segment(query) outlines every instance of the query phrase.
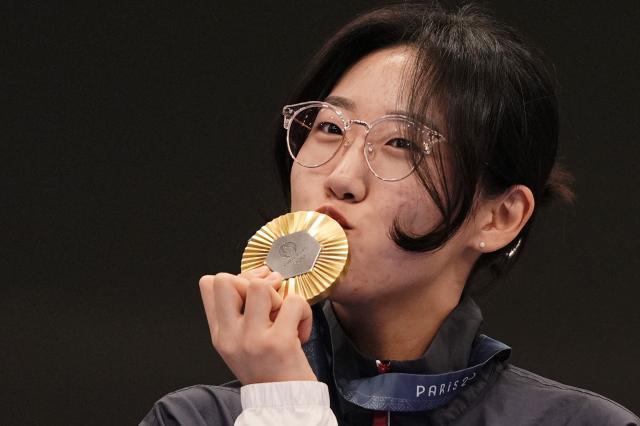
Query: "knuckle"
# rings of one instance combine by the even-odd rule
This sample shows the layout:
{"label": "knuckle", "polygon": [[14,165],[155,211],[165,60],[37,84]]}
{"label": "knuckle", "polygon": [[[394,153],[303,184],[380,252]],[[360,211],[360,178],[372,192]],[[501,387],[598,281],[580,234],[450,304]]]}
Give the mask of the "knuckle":
{"label": "knuckle", "polygon": [[221,273],[217,273],[214,277],[215,282],[218,282],[223,283],[232,281],[235,276],[231,274],[224,272],[219,272]]}
{"label": "knuckle", "polygon": [[269,289],[268,288],[263,282],[252,280],[253,281],[249,281],[248,288],[247,288],[249,292],[256,294],[262,294],[267,293]]}
{"label": "knuckle", "polygon": [[214,289],[226,289],[234,286],[235,281],[238,279],[236,276],[228,273],[219,273],[214,276]]}
{"label": "knuckle", "polygon": [[292,294],[285,298],[284,303],[291,305],[291,307],[296,308],[303,308],[305,303],[306,304],[307,304],[306,300],[301,296],[297,294]]}
{"label": "knuckle", "polygon": [[265,337],[263,331],[259,331],[254,328],[250,326],[245,322],[237,339],[240,345],[249,344],[247,345],[261,344],[261,343]]}
{"label": "knuckle", "polygon": [[199,285],[200,289],[204,289],[208,287],[213,285],[215,277],[211,275],[203,275],[199,280]]}

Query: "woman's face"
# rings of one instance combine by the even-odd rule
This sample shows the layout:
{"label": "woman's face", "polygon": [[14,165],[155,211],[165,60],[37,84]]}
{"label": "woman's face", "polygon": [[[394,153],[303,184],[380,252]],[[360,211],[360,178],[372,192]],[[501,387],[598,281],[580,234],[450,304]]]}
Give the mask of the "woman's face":
{"label": "woman's face", "polygon": [[[402,180],[394,182],[383,181],[374,176],[367,167],[363,150],[365,127],[355,125],[346,134],[350,143],[342,148],[330,162],[317,168],[306,168],[294,163],[291,173],[291,210],[321,210],[329,206],[345,218],[350,226],[346,231],[350,248],[350,264],[346,274],[332,293],[331,299],[345,305],[410,296],[435,282],[467,280],[461,262],[464,250],[464,231],[460,232],[441,249],[432,253],[407,252],[396,246],[389,234],[395,218],[399,218],[403,231],[423,235],[436,226],[441,221],[441,215],[414,174]],[[369,122],[398,109],[401,84],[407,63],[412,57],[412,51],[405,47],[395,47],[377,51],[365,57],[348,70],[333,89],[330,96],[344,98],[352,107],[341,107],[347,119],[359,119]]]}

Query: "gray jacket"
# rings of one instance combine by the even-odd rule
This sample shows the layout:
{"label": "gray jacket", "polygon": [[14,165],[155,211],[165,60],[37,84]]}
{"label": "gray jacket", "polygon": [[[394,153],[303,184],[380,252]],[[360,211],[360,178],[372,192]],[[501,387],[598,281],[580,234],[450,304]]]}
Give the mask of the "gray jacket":
{"label": "gray jacket", "polygon": [[[497,359],[482,369],[475,379],[448,404],[430,411],[390,414],[390,425],[597,425],[640,426],[640,419],[622,406],[596,393],[558,383],[509,364],[507,359]],[[232,425],[242,410],[238,381],[221,386],[196,385],[169,394],[157,401],[140,425]],[[391,361],[393,371],[418,374],[437,374],[465,368],[482,322],[481,311],[471,298],[465,297],[454,311],[446,318],[427,351],[421,358],[409,361]],[[332,340],[335,356],[333,362],[352,377],[368,377],[377,374],[376,362],[360,354],[344,333],[327,302],[322,310],[316,309],[314,315],[323,315],[326,322],[329,336],[323,336],[324,346],[330,346]],[[332,409],[340,425],[371,425],[373,413],[350,403],[341,397],[336,390],[330,374],[320,379],[329,385]]]}

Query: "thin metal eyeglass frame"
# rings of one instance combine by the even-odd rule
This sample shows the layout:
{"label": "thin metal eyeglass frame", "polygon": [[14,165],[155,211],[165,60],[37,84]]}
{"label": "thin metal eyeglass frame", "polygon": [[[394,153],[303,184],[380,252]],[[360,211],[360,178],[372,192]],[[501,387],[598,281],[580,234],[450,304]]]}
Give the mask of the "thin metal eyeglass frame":
{"label": "thin metal eyeglass frame", "polygon": [[[371,129],[380,122],[392,119],[404,121],[411,124],[422,127],[428,136],[428,140],[423,142],[423,151],[425,155],[431,155],[431,144],[438,142],[445,141],[445,138],[438,132],[425,125],[416,122],[412,119],[404,115],[385,115],[376,119],[370,123],[357,119],[353,119],[347,120],[341,110],[330,103],[319,101],[308,101],[284,106],[282,112],[284,117],[283,126],[287,131],[286,138],[287,147],[290,155],[293,160],[300,165],[307,168],[317,168],[331,161],[340,150],[341,145],[345,147],[346,131],[350,130],[353,124],[357,124],[365,127],[365,136],[363,148],[363,152],[365,160],[370,171],[375,177],[384,181],[392,182],[404,179],[413,173],[415,169],[415,165],[412,166],[410,171],[405,175],[399,178],[385,178],[377,174],[371,165],[366,150],[370,146],[373,151],[373,145],[366,140]],[[341,136],[343,140],[333,154],[324,162],[312,165],[307,165],[298,161],[291,148],[291,143],[289,137],[291,124],[295,115],[301,111],[310,107],[323,107],[330,108],[337,116],[342,121],[345,134]]]}

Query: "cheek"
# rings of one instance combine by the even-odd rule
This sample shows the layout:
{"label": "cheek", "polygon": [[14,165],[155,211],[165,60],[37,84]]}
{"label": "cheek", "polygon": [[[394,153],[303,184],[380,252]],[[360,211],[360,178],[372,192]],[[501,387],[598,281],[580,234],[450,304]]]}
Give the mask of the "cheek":
{"label": "cheek", "polygon": [[440,221],[442,216],[422,186],[415,185],[407,188],[401,189],[395,193],[395,200],[390,200],[382,210],[389,224],[393,224],[393,219],[398,218],[401,229],[408,233],[423,235],[436,227]]}
{"label": "cheek", "polygon": [[290,177],[291,199],[291,211],[295,211],[299,208],[296,207],[301,203],[300,197],[304,195],[304,191],[302,191],[302,188],[300,174],[295,165],[291,168]]}
{"label": "cheek", "polygon": [[307,210],[317,208],[318,188],[322,188],[322,176],[320,176],[309,169],[306,169],[294,163],[290,174],[291,196],[291,211]]}

